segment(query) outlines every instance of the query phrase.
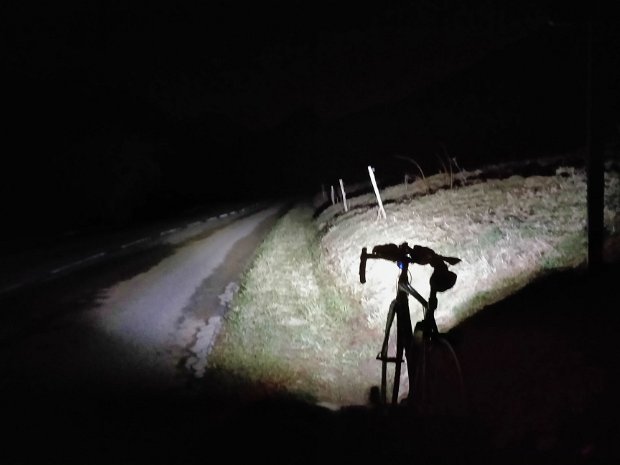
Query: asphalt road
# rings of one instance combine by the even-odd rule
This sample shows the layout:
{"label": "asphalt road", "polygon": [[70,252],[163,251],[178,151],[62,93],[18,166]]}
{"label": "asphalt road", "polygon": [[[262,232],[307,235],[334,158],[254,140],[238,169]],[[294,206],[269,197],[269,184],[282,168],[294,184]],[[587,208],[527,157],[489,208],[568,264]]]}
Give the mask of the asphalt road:
{"label": "asphalt road", "polygon": [[133,408],[141,405],[151,412],[171,412],[177,410],[166,405],[191,396],[191,386],[204,376],[207,357],[228,304],[238,285],[240,274],[250,262],[257,247],[285,209],[281,204],[254,212],[208,223],[208,228],[196,223],[166,232],[165,239],[118,254],[108,254],[107,260],[69,260],[69,266],[61,272],[47,274],[54,278],[29,282],[0,296],[0,398],[5,431],[0,463],[99,463],[132,463],[130,448],[120,445],[146,426]]}

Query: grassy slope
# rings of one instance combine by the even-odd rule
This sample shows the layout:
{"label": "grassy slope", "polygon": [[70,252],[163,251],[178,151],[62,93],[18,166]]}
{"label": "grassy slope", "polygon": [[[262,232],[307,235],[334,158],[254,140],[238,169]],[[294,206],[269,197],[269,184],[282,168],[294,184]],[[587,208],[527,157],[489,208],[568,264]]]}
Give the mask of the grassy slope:
{"label": "grassy slope", "polygon": [[349,306],[347,300],[332,284],[320,258],[319,234],[312,220],[312,209],[308,206],[299,206],[286,213],[263,244],[253,265],[245,275],[242,287],[226,319],[226,324],[210,357],[211,367],[225,367],[228,372],[257,384],[267,384],[276,389],[284,389],[305,397],[342,403],[362,403],[357,387],[360,383],[357,363],[367,347],[360,349],[349,329],[360,325],[359,319]]}
{"label": "grassy slope", "polygon": [[[379,348],[386,310],[393,295],[397,269],[389,263],[369,262],[366,286],[359,284],[357,273],[360,249],[382,243],[404,241],[429,246],[441,253],[460,257],[464,261],[453,268],[459,275],[456,287],[441,296],[437,317],[440,328],[446,330],[466,320],[480,309],[513,293],[546,271],[579,266],[585,258],[585,177],[583,172],[567,167],[550,176],[511,177],[504,179],[478,180],[476,171],[464,187],[437,190],[448,181],[444,175],[427,177],[432,193],[426,194],[427,184],[420,181],[408,186],[393,186],[383,190],[388,220],[378,220],[372,193],[349,200],[350,210],[344,214],[341,205],[331,206],[314,219],[312,207],[301,205],[290,211],[279,223],[262,246],[257,259],[247,274],[210,359],[211,367],[223,367],[240,377],[317,400],[342,404],[365,404],[369,388],[378,381],[379,367],[374,357]],[[606,225],[610,232],[617,232],[620,204],[618,173],[607,175],[606,204]],[[429,270],[414,267],[412,283],[424,296],[428,291]]]}

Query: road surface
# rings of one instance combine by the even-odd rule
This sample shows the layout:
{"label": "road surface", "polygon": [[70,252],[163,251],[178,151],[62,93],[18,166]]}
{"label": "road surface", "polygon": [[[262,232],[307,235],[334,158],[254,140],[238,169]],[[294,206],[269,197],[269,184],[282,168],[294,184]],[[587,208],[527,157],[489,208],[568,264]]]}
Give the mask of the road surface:
{"label": "road surface", "polygon": [[[239,275],[250,262],[256,248],[285,209],[281,204],[202,230],[179,229],[171,232],[159,244],[86,267],[81,266],[71,273],[2,295],[0,319],[0,381],[3,422],[10,426],[7,440],[9,463],[35,463],[43,456],[45,461],[97,463],[96,451],[107,443],[100,438],[109,435],[114,450],[119,450],[117,431],[124,428],[130,434],[132,417],[140,416],[133,407],[151,403],[148,412],[174,412],[169,404],[189,393],[193,385],[204,376],[209,351],[221,326],[221,319],[239,284]],[[101,459],[108,464],[110,456],[103,454]]]}

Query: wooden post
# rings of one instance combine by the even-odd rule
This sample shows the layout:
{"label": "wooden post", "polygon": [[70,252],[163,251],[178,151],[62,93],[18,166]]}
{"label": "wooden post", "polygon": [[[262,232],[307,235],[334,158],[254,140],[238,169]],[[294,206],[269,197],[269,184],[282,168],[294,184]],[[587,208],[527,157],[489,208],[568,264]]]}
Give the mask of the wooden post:
{"label": "wooden post", "polygon": [[339,179],[339,181],[341,189],[343,202],[344,210],[346,213],[348,210],[348,208],[346,198],[346,194],[344,188],[342,179]]}
{"label": "wooden post", "polygon": [[370,166],[368,166],[368,169],[370,177],[378,203],[379,207],[379,211],[378,215],[382,218],[386,220],[387,216],[383,206],[382,202],[376,182],[376,180],[374,174],[374,169]]}

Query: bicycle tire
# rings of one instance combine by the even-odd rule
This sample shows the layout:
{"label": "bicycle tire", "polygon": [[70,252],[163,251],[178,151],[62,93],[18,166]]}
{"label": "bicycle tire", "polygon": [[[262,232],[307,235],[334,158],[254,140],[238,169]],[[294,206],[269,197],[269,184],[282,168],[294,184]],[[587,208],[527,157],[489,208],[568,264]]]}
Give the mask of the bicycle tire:
{"label": "bicycle tire", "polygon": [[[407,374],[409,375],[410,366],[407,360],[409,353],[407,346],[411,340],[410,320],[407,316],[409,310],[407,305],[405,308],[400,308],[396,299],[390,305],[384,336],[384,340],[381,351],[377,357],[382,362],[381,371],[380,400],[382,404],[388,404],[395,405],[401,402],[406,396],[401,394],[407,392],[408,375],[406,379],[402,379],[403,362],[407,365]],[[399,321],[399,317],[404,321]],[[389,365],[394,365],[391,369]]]}
{"label": "bicycle tire", "polygon": [[408,402],[419,414],[431,416],[461,416],[467,413],[467,399],[462,371],[457,355],[449,341],[440,335],[434,335],[430,337],[423,337],[418,346],[418,352]]}

